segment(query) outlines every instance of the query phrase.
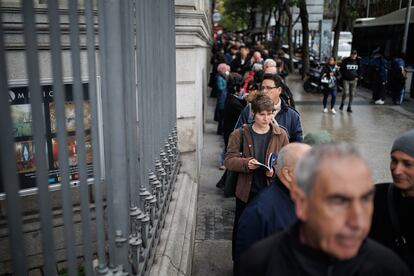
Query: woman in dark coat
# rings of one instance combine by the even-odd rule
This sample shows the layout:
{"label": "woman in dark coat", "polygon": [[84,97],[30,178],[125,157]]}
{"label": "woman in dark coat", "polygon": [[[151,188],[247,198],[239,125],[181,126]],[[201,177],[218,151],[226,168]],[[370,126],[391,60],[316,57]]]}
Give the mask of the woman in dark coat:
{"label": "woman in dark coat", "polygon": [[243,97],[243,93],[242,89],[243,81],[241,76],[236,73],[231,74],[227,84],[228,92],[226,100],[224,106],[224,112],[223,117],[224,121],[223,132],[223,136],[226,149],[227,148],[229,136],[233,131],[239,116],[242,111],[246,105],[246,101]]}
{"label": "woman in dark coat", "polygon": [[232,73],[229,77],[227,81],[227,94],[226,99],[224,104],[223,117],[223,126],[222,128],[223,132],[224,144],[224,148],[221,154],[220,159],[220,169],[225,169],[224,164],[224,156],[227,148],[228,142],[229,137],[235,126],[239,116],[246,104],[246,100],[243,98],[242,83],[243,85],[242,77],[236,73]]}

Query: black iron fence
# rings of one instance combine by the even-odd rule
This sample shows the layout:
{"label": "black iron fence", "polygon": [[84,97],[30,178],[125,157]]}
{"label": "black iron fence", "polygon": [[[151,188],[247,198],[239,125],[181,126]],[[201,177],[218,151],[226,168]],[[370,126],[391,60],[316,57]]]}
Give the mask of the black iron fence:
{"label": "black iron fence", "polygon": [[[33,268],[42,275],[55,275],[64,270],[70,275],[78,275],[80,269],[87,275],[111,274],[147,275],[151,265],[171,196],[179,164],[179,155],[177,150],[175,72],[175,24],[174,1],[162,0],[147,1],[125,0],[46,1],[23,0],[15,3],[11,1],[1,8],[0,41],[0,154],[0,204],[0,229],[3,225],[7,228],[0,232],[0,258],[1,274],[27,275]],[[29,197],[36,198],[36,206],[29,213],[37,212],[39,254],[33,253],[25,233],[29,222],[27,210],[22,207]],[[12,73],[18,67],[25,68],[25,77],[16,79]],[[57,220],[62,220],[58,231]],[[50,66],[50,70],[44,70],[44,66]],[[33,261],[34,256],[41,261]]]}

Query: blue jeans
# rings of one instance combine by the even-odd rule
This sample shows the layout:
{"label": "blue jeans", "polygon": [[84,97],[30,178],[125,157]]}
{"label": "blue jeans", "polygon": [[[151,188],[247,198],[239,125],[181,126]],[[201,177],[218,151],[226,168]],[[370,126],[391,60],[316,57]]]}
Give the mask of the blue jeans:
{"label": "blue jeans", "polygon": [[337,91],[336,87],[332,88],[327,88],[323,89],[323,107],[326,108],[327,104],[328,96],[331,95],[331,109],[334,108],[336,100],[336,97]]}

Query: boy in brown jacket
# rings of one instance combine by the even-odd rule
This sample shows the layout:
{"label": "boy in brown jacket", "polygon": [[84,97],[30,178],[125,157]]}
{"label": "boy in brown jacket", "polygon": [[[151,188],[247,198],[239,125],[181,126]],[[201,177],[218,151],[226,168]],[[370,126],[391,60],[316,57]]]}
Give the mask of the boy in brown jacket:
{"label": "boy in brown jacket", "polygon": [[[267,186],[275,175],[275,165],[268,170],[264,169],[258,165],[259,162],[264,164],[267,162],[269,155],[278,153],[282,147],[289,143],[287,134],[284,130],[274,123],[273,117],[274,104],[270,97],[260,92],[252,102],[252,109],[254,116],[254,123],[249,125],[243,124],[241,132],[239,128],[235,130],[230,134],[225,161],[225,167],[229,170],[239,172],[238,177],[235,194],[236,198],[236,207],[233,234],[233,241],[232,248],[234,257],[234,246],[237,235],[237,225],[242,212],[250,200],[262,189]],[[243,150],[242,154],[239,152],[241,133],[243,141]]]}

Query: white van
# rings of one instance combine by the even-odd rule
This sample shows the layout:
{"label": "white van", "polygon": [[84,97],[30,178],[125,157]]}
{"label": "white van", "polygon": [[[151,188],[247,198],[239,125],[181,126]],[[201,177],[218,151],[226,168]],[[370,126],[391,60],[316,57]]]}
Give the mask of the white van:
{"label": "white van", "polygon": [[352,48],[351,44],[347,43],[340,42],[338,45],[338,49],[337,56],[338,61],[342,60],[342,59],[350,56]]}
{"label": "white van", "polygon": [[[351,32],[345,31],[341,31],[343,32],[340,32],[339,40],[339,44],[343,43],[347,43],[351,45],[352,43],[352,39],[353,37]],[[332,45],[333,47],[334,37],[334,32],[332,32],[331,46]]]}
{"label": "white van", "polygon": [[[339,61],[346,57],[350,56],[350,55],[352,48],[352,34],[351,32],[343,31],[344,32],[340,32],[340,34],[338,42],[338,54],[337,52],[338,61]],[[332,32],[332,35],[331,46],[333,46],[334,40],[334,32]]]}

